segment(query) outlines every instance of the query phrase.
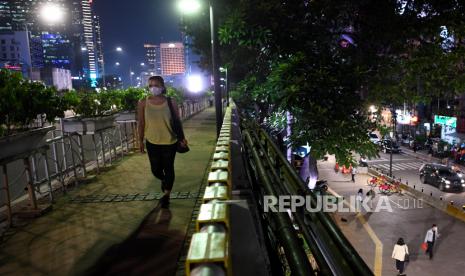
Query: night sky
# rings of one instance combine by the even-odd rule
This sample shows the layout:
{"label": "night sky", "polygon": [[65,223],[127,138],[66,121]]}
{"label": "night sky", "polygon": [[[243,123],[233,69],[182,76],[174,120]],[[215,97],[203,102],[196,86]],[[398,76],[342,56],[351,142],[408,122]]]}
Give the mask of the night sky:
{"label": "night sky", "polygon": [[[100,16],[102,33],[102,37],[104,48],[105,68],[106,74],[117,74],[123,76],[123,80],[126,84],[129,79],[129,65],[133,70],[138,76],[142,69],[140,63],[145,61],[143,43],[153,43],[158,44],[162,42],[181,41],[181,34],[179,30],[179,25],[180,15],[176,9],[175,5],[176,1],[168,0],[94,0],[93,7],[96,14]],[[124,50],[122,53],[114,51],[117,46],[121,46]],[[114,66],[117,61],[121,64],[119,67]]]}

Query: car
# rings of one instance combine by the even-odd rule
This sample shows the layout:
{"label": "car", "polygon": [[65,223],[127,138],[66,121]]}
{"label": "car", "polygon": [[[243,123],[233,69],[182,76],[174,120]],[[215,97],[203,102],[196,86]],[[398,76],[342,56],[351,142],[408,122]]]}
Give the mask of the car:
{"label": "car", "polygon": [[374,143],[377,144],[380,142],[380,138],[374,133],[370,133],[368,134],[369,136],[369,140]]}
{"label": "car", "polygon": [[419,169],[420,175],[420,179],[422,183],[431,185],[436,186],[439,190],[444,191],[462,191],[465,186],[465,181],[462,174],[458,172],[453,170],[449,167],[441,164],[425,164]]}
{"label": "car", "polygon": [[392,150],[392,153],[400,153],[401,151],[401,150],[398,143],[389,139],[383,139],[383,140],[379,142],[380,149],[385,153],[391,152]]}

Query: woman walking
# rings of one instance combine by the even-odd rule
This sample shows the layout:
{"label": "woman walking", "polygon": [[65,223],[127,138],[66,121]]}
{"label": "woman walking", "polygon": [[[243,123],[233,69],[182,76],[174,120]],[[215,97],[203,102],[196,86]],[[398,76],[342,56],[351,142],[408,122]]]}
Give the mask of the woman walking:
{"label": "woman walking", "polygon": [[159,76],[151,76],[148,81],[149,89],[152,94],[138,103],[138,127],[140,151],[144,154],[144,138],[152,173],[157,178],[161,180],[161,188],[164,194],[160,201],[161,208],[168,208],[170,195],[175,178],[174,163],[178,141],[182,146],[188,146],[181,129],[179,137],[175,134],[172,125],[172,118],[169,105],[170,103],[174,114],[179,119],[179,113],[176,102],[172,99],[165,97],[166,91],[163,78]]}
{"label": "woman walking", "polygon": [[398,275],[403,275],[405,262],[408,261],[408,257],[409,251],[408,253],[408,248],[403,239],[404,238],[399,238],[396,245],[394,247],[392,254],[392,258],[396,260],[396,268],[398,271]]}

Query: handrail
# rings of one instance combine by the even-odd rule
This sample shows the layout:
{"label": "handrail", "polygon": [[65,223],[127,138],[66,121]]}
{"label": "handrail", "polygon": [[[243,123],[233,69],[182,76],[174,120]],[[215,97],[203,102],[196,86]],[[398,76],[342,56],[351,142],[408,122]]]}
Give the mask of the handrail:
{"label": "handrail", "polygon": [[[293,216],[318,265],[321,275],[373,275],[373,273],[326,212],[321,212],[311,213],[302,208],[292,215]],[[254,159],[255,163],[265,163],[271,170],[272,174],[271,181],[274,185],[274,189],[278,191],[282,195],[307,195],[311,202],[311,206],[316,207],[316,196],[306,188],[304,183],[295,171],[268,134],[259,126],[254,122],[243,119],[240,123],[246,138],[244,145],[253,148],[252,152],[256,151],[262,154],[259,160],[253,156],[248,157]],[[263,185],[268,185],[268,183],[260,183]]]}
{"label": "handrail", "polygon": [[[301,275],[303,276],[312,274],[312,269],[307,257],[302,247],[299,243],[297,234],[288,215],[285,213],[277,212],[271,214],[273,220],[276,225],[276,228],[289,263],[291,267],[292,275]],[[258,173],[267,194],[270,195],[277,196],[278,194],[274,188],[268,175],[261,161],[259,154],[255,148],[253,148],[253,142],[251,136],[247,130],[243,130],[243,135],[245,142],[250,148],[251,153],[257,167]]]}

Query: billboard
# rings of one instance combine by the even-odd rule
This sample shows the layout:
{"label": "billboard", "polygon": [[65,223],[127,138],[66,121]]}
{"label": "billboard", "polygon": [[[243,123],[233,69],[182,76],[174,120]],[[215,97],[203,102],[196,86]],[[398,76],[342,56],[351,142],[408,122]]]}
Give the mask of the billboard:
{"label": "billboard", "polygon": [[434,117],[434,122],[435,124],[439,124],[444,126],[448,126],[454,128],[456,128],[457,124],[457,119],[456,117],[452,117],[436,115]]}

